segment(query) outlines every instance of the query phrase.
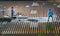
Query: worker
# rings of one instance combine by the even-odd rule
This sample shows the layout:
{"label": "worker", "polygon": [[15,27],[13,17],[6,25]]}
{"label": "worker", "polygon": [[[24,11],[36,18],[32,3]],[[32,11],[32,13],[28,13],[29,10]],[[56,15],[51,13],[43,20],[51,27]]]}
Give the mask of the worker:
{"label": "worker", "polygon": [[49,21],[50,16],[51,17],[53,22],[53,10],[50,8],[48,11],[48,23]]}
{"label": "worker", "polygon": [[11,7],[11,17],[13,17],[14,13],[14,9],[15,8]]}

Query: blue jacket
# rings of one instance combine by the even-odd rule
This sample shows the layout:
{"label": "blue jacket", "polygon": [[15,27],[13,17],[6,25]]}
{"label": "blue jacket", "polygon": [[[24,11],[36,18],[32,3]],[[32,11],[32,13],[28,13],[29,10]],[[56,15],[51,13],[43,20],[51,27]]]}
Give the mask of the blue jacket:
{"label": "blue jacket", "polygon": [[48,16],[52,16],[53,14],[52,8],[51,10],[48,10]]}
{"label": "blue jacket", "polygon": [[14,13],[14,9],[11,9],[11,13]]}

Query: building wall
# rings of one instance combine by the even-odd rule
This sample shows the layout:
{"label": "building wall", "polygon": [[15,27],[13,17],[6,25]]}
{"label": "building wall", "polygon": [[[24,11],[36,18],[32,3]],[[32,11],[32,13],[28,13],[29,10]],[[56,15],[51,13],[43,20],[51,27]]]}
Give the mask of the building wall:
{"label": "building wall", "polygon": [[[21,15],[23,15],[27,16],[25,15],[30,16],[39,16],[40,17],[45,16],[46,17],[47,16],[47,12],[49,8],[52,8],[54,12],[55,15],[57,11],[56,9],[57,8],[53,6],[48,4],[49,5],[42,5],[42,2],[38,2],[39,4],[39,6],[34,6],[36,7],[31,6],[32,5],[32,1],[13,1],[15,2],[11,1],[5,1],[7,2],[3,1],[5,2],[1,1],[0,4],[4,5],[2,6],[5,7],[5,11],[6,9],[5,14],[9,14],[7,15],[11,16],[10,12],[11,14],[10,10],[13,5],[15,11],[14,14],[15,14],[19,13],[18,12],[23,14]],[[30,11],[34,9],[38,11],[37,12],[36,14],[29,14],[32,12]],[[29,5],[31,7],[26,7],[24,6]]]}

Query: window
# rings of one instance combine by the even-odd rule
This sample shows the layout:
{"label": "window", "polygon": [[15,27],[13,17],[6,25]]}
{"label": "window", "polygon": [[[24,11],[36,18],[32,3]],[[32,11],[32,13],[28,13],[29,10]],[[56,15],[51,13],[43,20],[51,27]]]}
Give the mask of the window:
{"label": "window", "polygon": [[37,10],[31,10],[31,14],[36,14],[37,12]]}

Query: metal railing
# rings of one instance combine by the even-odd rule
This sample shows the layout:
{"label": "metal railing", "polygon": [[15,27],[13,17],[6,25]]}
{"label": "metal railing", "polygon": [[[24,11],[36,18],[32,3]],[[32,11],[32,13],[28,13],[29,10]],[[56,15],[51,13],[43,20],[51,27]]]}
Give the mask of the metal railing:
{"label": "metal railing", "polygon": [[[59,35],[60,31],[60,22],[43,22],[45,23],[37,22],[18,22],[16,23],[9,23],[5,24],[5,26],[3,30],[2,29],[2,34],[36,34],[42,31],[42,34],[43,33],[48,34],[49,33],[57,34],[58,33]],[[46,29],[46,25],[51,26],[49,28],[53,26],[54,27],[53,30],[51,30],[47,28]],[[43,30],[45,31],[43,32],[42,30]]]}

